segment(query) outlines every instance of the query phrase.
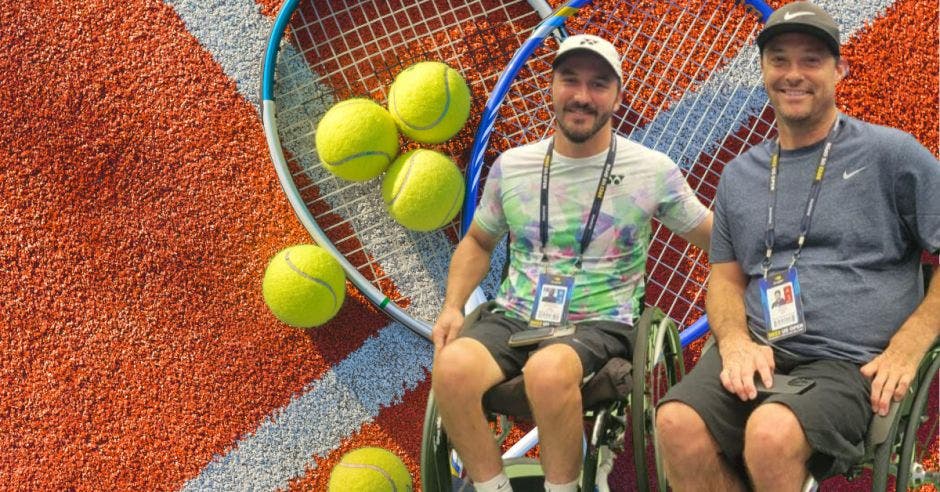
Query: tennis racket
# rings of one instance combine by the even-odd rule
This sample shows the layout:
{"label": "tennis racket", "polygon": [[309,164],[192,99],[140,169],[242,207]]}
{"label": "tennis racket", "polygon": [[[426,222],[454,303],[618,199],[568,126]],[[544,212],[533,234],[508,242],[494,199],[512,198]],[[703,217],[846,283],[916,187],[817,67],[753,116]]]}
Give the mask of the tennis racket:
{"label": "tennis racket", "polygon": [[[464,130],[445,145],[433,146],[465,167],[474,127],[479,120],[479,109],[509,56],[538,22],[552,10],[544,0],[485,0],[311,1],[287,0],[275,20],[264,59],[262,81],[262,117],[267,141],[281,184],[296,215],[318,245],[329,250],[341,262],[349,279],[365,297],[393,318],[429,339],[431,325],[442,305],[450,257],[459,236],[458,221],[432,233],[410,232],[392,220],[385,210],[380,191],[381,179],[356,184],[333,177],[319,162],[314,146],[314,133],[320,119],[334,103],[353,97],[367,97],[385,106],[388,87],[400,71],[414,63],[427,60],[443,61],[461,72],[470,86],[476,109]],[[486,279],[482,288],[493,294],[498,282],[498,272]],[[403,139],[402,152],[418,146]]]}

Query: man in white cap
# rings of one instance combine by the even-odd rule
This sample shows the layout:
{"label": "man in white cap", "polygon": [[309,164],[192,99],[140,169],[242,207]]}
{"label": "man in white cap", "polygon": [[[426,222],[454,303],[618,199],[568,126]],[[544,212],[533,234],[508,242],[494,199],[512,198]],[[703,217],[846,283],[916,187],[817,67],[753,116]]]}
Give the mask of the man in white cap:
{"label": "man in white cap", "polygon": [[[650,219],[654,217],[700,248],[707,248],[712,215],[696,198],[676,165],[666,156],[614,134],[610,117],[621,103],[622,63],[614,45],[594,35],[575,35],[564,40],[553,62],[552,94],[556,131],[549,139],[505,151],[492,166],[472,226],[455,251],[451,264],[445,304],[433,329],[435,356],[432,378],[433,389],[445,427],[477,491],[510,490],[497,447],[485,420],[481,402],[482,394],[495,385],[522,372],[529,406],[539,429],[541,459],[549,491],[576,491],[581,462],[582,436],[581,386],[613,356],[630,357],[634,323],[643,299],[646,256],[651,237]],[[483,306],[477,321],[465,327],[462,309],[470,295],[489,270],[491,251],[507,232],[510,238],[508,273],[494,302]],[[509,347],[510,336],[535,326],[576,325],[574,334],[546,339],[523,347]],[[543,300],[549,288],[556,293],[554,303]]]}
{"label": "man in white cap", "polygon": [[[829,14],[809,2],[793,2],[774,12],[758,37],[764,85],[775,112],[778,139],[755,146],[729,164],[722,175],[716,197],[706,309],[717,347],[704,353],[691,373],[669,391],[657,411],[657,427],[668,480],[674,490],[744,490],[748,481],[754,490],[799,490],[811,473],[818,481],[843,472],[862,457],[865,434],[873,414],[886,415],[890,401],[903,397],[920,361],[940,333],[940,282],[934,281],[925,297],[920,271],[920,249],[936,252],[940,247],[940,167],[934,155],[911,136],[898,130],[869,124],[839,113],[835,101],[835,87],[848,71],[840,56],[839,27]],[[786,304],[772,305],[769,293],[783,289],[793,294]],[[787,382],[774,383],[774,373],[798,378]]]}

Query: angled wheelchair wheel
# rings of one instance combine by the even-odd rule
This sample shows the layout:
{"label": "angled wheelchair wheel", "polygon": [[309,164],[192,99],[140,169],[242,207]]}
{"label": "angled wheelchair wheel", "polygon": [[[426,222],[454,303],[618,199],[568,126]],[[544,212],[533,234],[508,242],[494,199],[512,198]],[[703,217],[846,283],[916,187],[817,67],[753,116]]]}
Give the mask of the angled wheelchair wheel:
{"label": "angled wheelchair wheel", "polygon": [[[910,390],[903,400],[894,405],[893,416],[877,438],[878,444],[872,444],[872,491],[888,490],[891,484],[895,490],[935,490],[940,481],[936,456],[938,443],[937,439],[938,419],[936,415],[938,375],[940,368],[940,347],[934,346],[922,361]],[[928,484],[933,484],[934,488],[920,488]]]}
{"label": "angled wheelchair wheel", "polygon": [[446,433],[443,428],[432,391],[429,395],[424,421],[422,439],[420,472],[422,481],[423,490],[431,492],[452,491],[452,482],[450,465],[449,461],[450,451]]}
{"label": "angled wheelchair wheel", "polygon": [[[655,418],[656,406],[670,387],[677,383],[684,374],[684,360],[681,353],[681,345],[676,325],[657,308],[649,308],[644,313],[637,326],[637,336],[633,359],[634,375],[630,405],[634,459],[637,485],[640,490],[668,490],[660,456],[656,449],[655,428]],[[656,475],[655,481],[650,480],[650,471]]]}
{"label": "angled wheelchair wheel", "polygon": [[901,423],[903,431],[898,457],[896,480],[896,490],[900,491],[912,489],[919,490],[926,485],[932,485],[934,490],[940,487],[940,467],[937,462],[938,444],[938,423],[940,419],[937,414],[938,396],[938,385],[940,385],[940,347],[934,347],[924,360],[917,376],[917,388],[909,412]]}

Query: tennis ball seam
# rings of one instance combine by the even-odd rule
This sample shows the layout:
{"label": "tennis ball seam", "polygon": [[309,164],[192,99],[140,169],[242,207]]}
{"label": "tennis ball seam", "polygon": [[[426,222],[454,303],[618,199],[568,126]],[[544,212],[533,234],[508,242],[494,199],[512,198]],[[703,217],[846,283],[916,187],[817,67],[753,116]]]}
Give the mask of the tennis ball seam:
{"label": "tennis ball seam", "polygon": [[447,75],[450,68],[446,64],[443,68],[444,89],[445,97],[446,97],[444,106],[442,111],[435,121],[428,125],[424,126],[419,126],[408,121],[403,117],[398,107],[398,98],[394,98],[394,103],[395,113],[401,121],[403,123],[410,128],[416,130],[428,130],[433,128],[439,124],[446,116],[449,110],[451,102],[451,94]]}
{"label": "tennis ball seam", "polygon": [[326,288],[331,294],[333,302],[333,308],[335,309],[337,302],[337,298],[336,294],[330,285],[321,279],[312,276],[303,271],[290,260],[290,251],[286,251],[284,259],[290,269],[302,277],[318,284]]}
{"label": "tennis ball seam", "polygon": [[340,462],[337,466],[353,468],[366,469],[371,470],[377,472],[383,476],[388,482],[392,489],[392,492],[397,492],[397,488],[393,478],[386,470],[378,466],[369,464],[359,463],[350,463]]}
{"label": "tennis ball seam", "polygon": [[394,194],[389,201],[388,205],[393,205],[398,197],[400,196],[401,192],[405,189],[413,168],[413,162],[416,157],[421,153],[419,152],[413,152],[409,157],[406,163],[406,169],[405,174],[399,182]]}
{"label": "tennis ball seam", "polygon": [[443,226],[447,221],[447,217],[452,217],[452,213],[457,206],[461,198],[459,194],[455,194],[454,199],[451,205],[448,209],[446,214],[444,215],[444,219],[439,223],[438,227]]}
{"label": "tennis ball seam", "polygon": [[388,163],[391,163],[392,157],[388,153],[380,151],[365,151],[357,153],[344,157],[344,158],[334,162],[324,160],[323,162],[332,166],[337,167],[342,165],[348,162],[362,157],[375,156],[383,156]]}

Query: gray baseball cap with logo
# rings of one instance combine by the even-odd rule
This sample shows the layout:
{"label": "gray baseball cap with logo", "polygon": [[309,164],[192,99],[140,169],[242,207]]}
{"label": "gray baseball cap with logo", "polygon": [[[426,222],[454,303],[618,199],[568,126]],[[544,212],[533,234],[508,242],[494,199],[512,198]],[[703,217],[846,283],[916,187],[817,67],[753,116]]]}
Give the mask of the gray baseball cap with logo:
{"label": "gray baseball cap with logo", "polygon": [[769,40],[778,35],[791,32],[802,32],[813,36],[823,41],[833,54],[838,57],[840,53],[840,32],[838,24],[829,14],[820,7],[810,2],[798,1],[786,5],[776,10],[770,17],[764,28],[759,34],[756,41],[761,51]]}
{"label": "gray baseball cap with logo", "polygon": [[580,52],[585,53],[591,53],[599,57],[605,61],[616,74],[619,80],[623,82],[622,66],[619,55],[614,45],[605,39],[594,35],[586,34],[578,34],[566,38],[560,45],[551,67],[556,68],[566,58],[572,54]]}

